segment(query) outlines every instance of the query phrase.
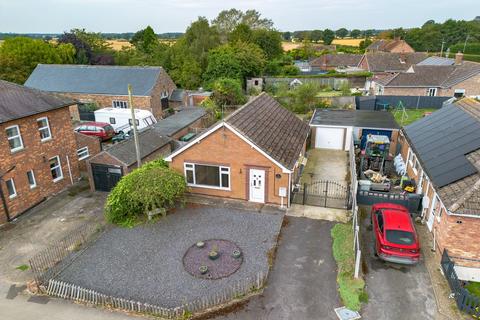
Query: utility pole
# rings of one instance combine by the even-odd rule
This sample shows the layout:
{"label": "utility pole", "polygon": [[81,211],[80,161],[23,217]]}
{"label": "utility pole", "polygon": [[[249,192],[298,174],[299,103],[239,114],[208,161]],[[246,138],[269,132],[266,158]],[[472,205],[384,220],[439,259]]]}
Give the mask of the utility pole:
{"label": "utility pole", "polygon": [[135,116],[135,112],[133,104],[132,93],[132,89],[131,84],[128,84],[128,93],[130,109],[131,110],[132,124],[134,135],[135,148],[136,152],[137,164],[138,169],[141,165],[141,159],[139,141],[137,127]]}
{"label": "utility pole", "polygon": [[468,39],[469,39],[469,35],[467,34],[464,45],[463,52],[465,54],[466,47]]}
{"label": "utility pole", "polygon": [[441,51],[440,56],[441,58],[443,55],[444,46],[445,42],[444,39],[442,39]]}

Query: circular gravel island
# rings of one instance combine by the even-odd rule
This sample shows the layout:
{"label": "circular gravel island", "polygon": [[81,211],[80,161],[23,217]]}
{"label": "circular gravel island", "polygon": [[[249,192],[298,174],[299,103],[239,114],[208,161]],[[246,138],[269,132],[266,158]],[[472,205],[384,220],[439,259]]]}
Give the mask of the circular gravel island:
{"label": "circular gravel island", "polygon": [[233,242],[228,240],[214,239],[209,239],[211,240],[200,241],[191,246],[186,252],[183,258],[183,264],[186,271],[190,274],[195,277],[214,280],[224,278],[229,276],[236,272],[240,267],[243,261],[243,257],[242,252],[238,246]]}

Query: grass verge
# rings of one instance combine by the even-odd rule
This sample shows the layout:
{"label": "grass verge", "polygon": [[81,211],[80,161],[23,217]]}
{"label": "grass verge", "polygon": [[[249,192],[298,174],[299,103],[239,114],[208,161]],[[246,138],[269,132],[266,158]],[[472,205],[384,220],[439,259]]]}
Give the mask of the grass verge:
{"label": "grass verge", "polygon": [[352,249],[354,234],[353,236],[352,224],[337,224],[332,228],[331,233],[333,240],[333,254],[337,264],[337,280],[339,293],[342,301],[346,307],[352,310],[359,311],[362,304],[368,302],[368,295],[365,290],[365,283],[363,279],[354,279],[355,259],[355,255]]}

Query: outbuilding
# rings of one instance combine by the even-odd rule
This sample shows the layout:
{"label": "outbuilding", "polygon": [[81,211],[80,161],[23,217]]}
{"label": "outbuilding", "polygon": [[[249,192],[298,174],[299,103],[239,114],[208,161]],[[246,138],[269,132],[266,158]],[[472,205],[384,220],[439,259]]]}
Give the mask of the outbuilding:
{"label": "outbuilding", "polygon": [[395,155],[397,138],[398,136],[399,126],[390,112],[382,111],[360,110],[346,110],[340,109],[336,110],[328,109],[316,109],[310,122],[310,126],[312,130],[311,147],[320,149],[349,150],[350,143],[352,138],[363,147],[367,138],[368,134],[381,135],[387,136],[391,141],[390,153]]}

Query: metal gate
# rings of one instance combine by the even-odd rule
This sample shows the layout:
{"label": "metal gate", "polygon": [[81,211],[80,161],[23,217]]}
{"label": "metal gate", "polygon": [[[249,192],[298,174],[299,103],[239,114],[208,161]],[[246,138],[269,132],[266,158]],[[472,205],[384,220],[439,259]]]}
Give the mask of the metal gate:
{"label": "metal gate", "polygon": [[350,189],[347,183],[342,183],[337,181],[327,180],[319,180],[317,181],[313,181],[309,184],[305,183],[297,188],[294,188],[292,196],[292,203],[306,205],[334,208],[349,209],[351,205]]}
{"label": "metal gate", "polygon": [[123,175],[123,171],[122,168],[104,165],[96,164],[91,164],[93,178],[96,191],[110,191],[116,185]]}

